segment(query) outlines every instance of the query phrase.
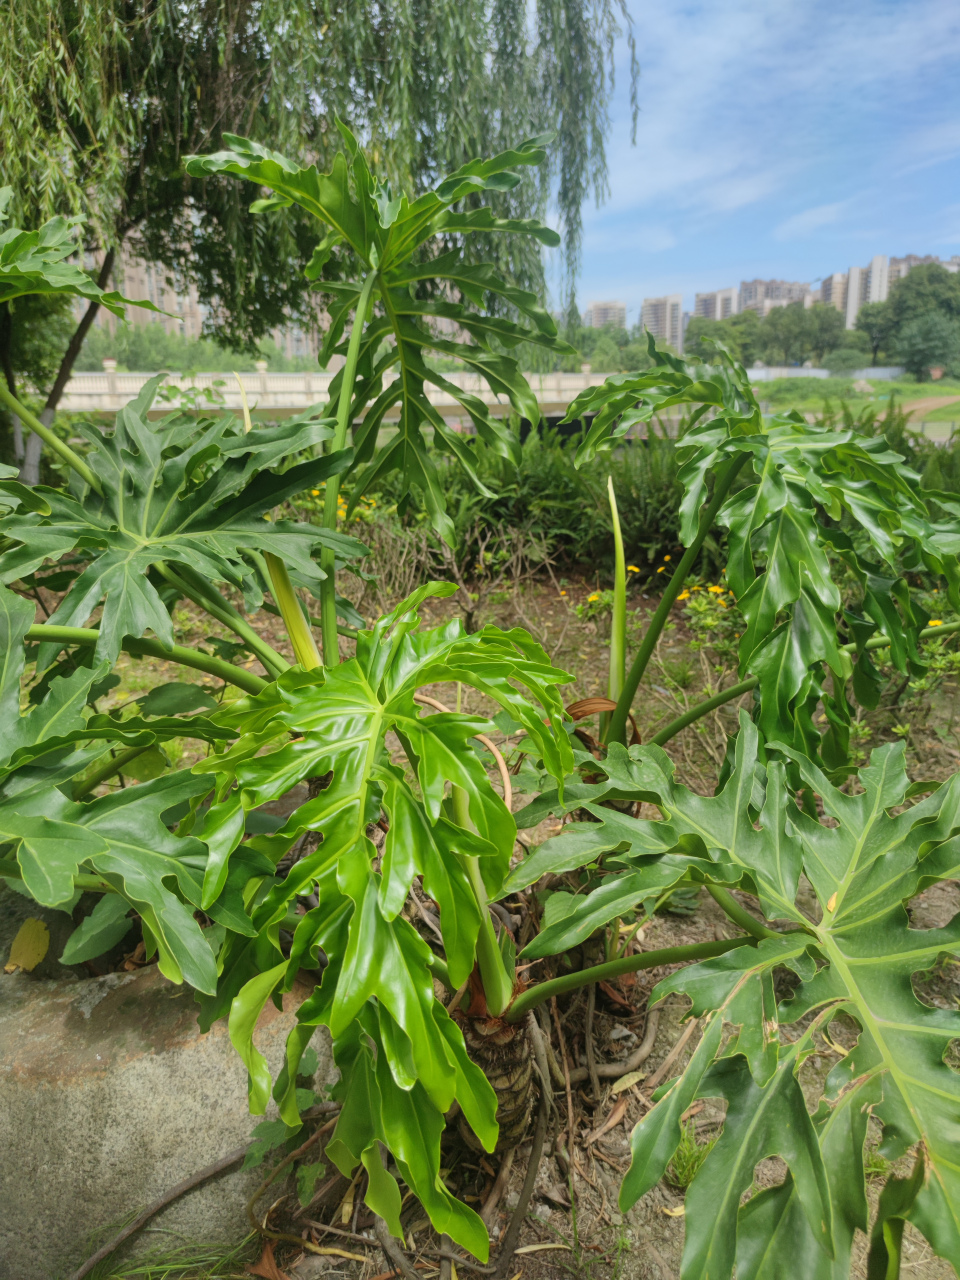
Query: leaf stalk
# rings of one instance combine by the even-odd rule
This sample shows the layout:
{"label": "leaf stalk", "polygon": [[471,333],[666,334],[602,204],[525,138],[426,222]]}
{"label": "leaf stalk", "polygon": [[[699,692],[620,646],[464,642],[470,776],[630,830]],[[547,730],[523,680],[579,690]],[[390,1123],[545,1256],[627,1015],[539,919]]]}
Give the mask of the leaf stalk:
{"label": "leaf stalk", "polygon": [[743,945],[755,945],[757,940],[752,936],[734,938],[649,951],[607,962],[542,982],[521,992],[506,1011],[505,1020],[512,1023],[519,1021],[532,1009],[552,998],[589,984],[618,977],[624,974],[664,965],[690,963],[715,957]]}
{"label": "leaf stalk", "polygon": [[710,503],[702,510],[696,536],[682,557],[663,594],[631,666],[616,708],[612,715],[607,740],[626,744],[626,724],[638,687],[674,604],[738,472],[748,458],[747,453],[742,452],[730,461],[718,476]]}
{"label": "leaf stalk", "polygon": [[81,457],[64,442],[60,440],[52,430],[46,426],[9,391],[4,381],[0,380],[0,401],[36,434],[100,496],[103,492],[102,486],[98,477]]}
{"label": "leaf stalk", "polygon": [[[513,992],[513,982],[507,973],[494,930],[478,858],[465,855],[462,860],[480,910],[480,927],[477,942],[477,960],[488,1009],[492,1016],[497,1017],[503,1014],[510,1002]],[[469,816],[467,791],[455,785],[452,789],[452,800],[455,822],[466,830],[475,830]]]}
{"label": "leaf stalk", "polygon": [[239,636],[260,659],[269,672],[276,677],[291,665],[275,650],[263,640],[235,608],[210,586],[183,566],[179,566],[180,573],[164,563],[160,563],[156,566],[163,577],[179,591]]}
{"label": "leaf stalk", "polygon": [[[159,641],[144,637],[138,638],[126,637],[120,646],[123,650],[135,656],[150,656],[205,672],[252,694],[257,694],[267,687],[268,682],[251,672],[247,672],[226,661],[190,648],[174,645],[168,648]],[[91,628],[77,628],[46,624],[35,624],[29,628],[25,639],[36,642],[58,642],[64,645],[79,645],[96,644],[100,638],[99,631]]]}
{"label": "leaf stalk", "polygon": [[[614,542],[614,594],[611,623],[608,680],[608,698],[615,702],[620,698],[624,686],[626,666],[626,567],[622,533],[612,476],[608,476],[607,488]],[[602,713],[600,721],[600,739],[604,741],[610,725],[610,713]]]}
{"label": "leaf stalk", "polygon": [[308,621],[304,614],[284,561],[272,553],[266,552],[265,558],[275,598],[298,663],[306,670],[313,670],[321,665],[321,658]]}
{"label": "leaf stalk", "polygon": [[[371,271],[364,281],[355,315],[342,376],[337,405],[337,423],[334,438],[330,446],[331,452],[345,449],[352,404],[360,346],[370,300],[377,277],[377,271]],[[336,553],[332,547],[322,547],[320,565],[326,576],[320,586],[321,612],[321,633],[324,663],[329,667],[339,664],[339,651],[336,609]],[[325,483],[323,518],[323,527],[330,531],[336,531],[340,475],[328,477]]]}

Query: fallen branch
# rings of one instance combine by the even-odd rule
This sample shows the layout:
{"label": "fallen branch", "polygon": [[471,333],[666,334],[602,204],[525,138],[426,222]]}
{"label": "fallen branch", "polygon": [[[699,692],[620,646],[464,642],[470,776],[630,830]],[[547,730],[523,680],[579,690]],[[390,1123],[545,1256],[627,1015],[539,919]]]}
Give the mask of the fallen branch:
{"label": "fallen branch", "polygon": [[195,1174],[172,1187],[145,1209],[132,1221],[69,1276],[66,1280],[82,1280],[102,1261],[115,1251],[121,1244],[138,1231],[153,1217],[174,1201],[204,1182],[233,1168],[243,1160],[248,1150],[248,1145],[244,1145],[202,1169]]}
{"label": "fallen branch", "polygon": [[587,989],[587,998],[584,1033],[584,1042],[588,1073],[589,1073],[595,1106],[599,1106],[601,1101],[601,1090],[597,1067],[593,1037],[596,1000],[596,984],[590,984]]}
{"label": "fallen branch", "polygon": [[504,1153],[500,1168],[490,1192],[482,1208],[480,1215],[488,1230],[495,1218],[500,1201],[506,1189],[515,1154],[515,1148],[511,1148]]}
{"label": "fallen branch", "polygon": [[392,1274],[401,1274],[408,1280],[418,1280],[414,1266],[410,1264],[402,1250],[393,1238],[386,1222],[383,1218],[374,1214],[374,1230],[381,1249],[389,1263],[393,1264],[394,1270]]}
{"label": "fallen branch", "polygon": [[654,1073],[644,1083],[645,1092],[649,1095],[662,1081],[699,1025],[697,1019],[692,1019],[668,1055]]}

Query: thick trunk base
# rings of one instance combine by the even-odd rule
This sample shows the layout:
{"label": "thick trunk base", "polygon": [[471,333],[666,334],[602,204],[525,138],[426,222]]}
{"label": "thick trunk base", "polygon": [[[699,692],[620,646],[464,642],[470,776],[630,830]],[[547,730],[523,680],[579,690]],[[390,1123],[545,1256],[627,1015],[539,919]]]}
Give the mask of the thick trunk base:
{"label": "thick trunk base", "polygon": [[[534,1097],[532,1053],[525,1026],[509,1024],[501,1019],[472,1017],[461,1014],[458,1018],[470,1058],[482,1069],[498,1098],[497,1119],[501,1129],[495,1150],[499,1153],[515,1148],[525,1136],[529,1123]],[[466,1143],[475,1151],[482,1151],[479,1141],[460,1116],[460,1133]]]}

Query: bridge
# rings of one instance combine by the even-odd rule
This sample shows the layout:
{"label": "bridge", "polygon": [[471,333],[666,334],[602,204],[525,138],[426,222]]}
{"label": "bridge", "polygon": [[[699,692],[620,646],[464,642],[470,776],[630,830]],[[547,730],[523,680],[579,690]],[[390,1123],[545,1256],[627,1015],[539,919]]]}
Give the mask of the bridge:
{"label": "bridge", "polygon": [[[199,373],[191,377],[169,374],[162,385],[163,402],[157,400],[150,416],[155,417],[181,406],[242,411],[242,403],[238,376],[252,411],[269,418],[287,417],[328,400],[330,386],[336,371],[300,373],[268,372],[265,367],[251,373]],[[75,374],[68,383],[58,408],[67,412],[92,413],[113,413],[135,398],[152,374],[121,371],[108,367],[101,372]],[[570,402],[585,388],[603,383],[606,373],[580,373],[526,374],[545,416],[565,413]],[[445,380],[489,405],[507,412],[509,403],[493,394],[479,375],[468,372],[444,372]],[[428,385],[425,389],[429,401],[445,419],[470,419],[453,394]],[[397,418],[400,412],[395,408],[386,418]],[[384,381],[390,382],[397,375],[391,370]]]}
{"label": "bridge", "polygon": [[[191,376],[168,374],[150,417],[157,418],[179,406],[239,412],[243,409],[238,377],[253,412],[271,420],[287,417],[327,401],[335,370],[300,373],[269,372],[262,361],[254,373],[201,373]],[[62,411],[95,414],[112,414],[135,398],[153,374],[142,372],[119,372],[113,360],[105,360],[103,372],[76,373],[69,381],[59,406]],[[525,374],[545,418],[560,418],[579,393],[606,380],[607,374],[586,369],[576,373]],[[934,440],[947,440],[960,422],[960,403],[956,421],[921,421],[925,412],[950,403],[950,397],[926,397],[901,405],[914,416],[912,425]],[[508,412],[509,403],[495,395],[477,373],[455,371],[443,373],[445,380],[502,412]],[[425,390],[430,402],[449,423],[469,424],[469,417],[451,393],[428,385]],[[763,402],[762,383],[780,377],[825,377],[827,370],[767,367],[747,371]],[[898,369],[864,369],[854,374],[880,382],[902,372]],[[385,419],[395,421],[400,413],[395,406]],[[398,376],[391,370],[385,380]]]}

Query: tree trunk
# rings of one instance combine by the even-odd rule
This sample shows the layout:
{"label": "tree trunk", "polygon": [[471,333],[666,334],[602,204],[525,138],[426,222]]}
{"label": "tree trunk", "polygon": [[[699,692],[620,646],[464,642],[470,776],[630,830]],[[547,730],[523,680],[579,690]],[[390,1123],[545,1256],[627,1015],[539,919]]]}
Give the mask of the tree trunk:
{"label": "tree trunk", "polygon": [[[16,381],[11,359],[12,317],[10,303],[0,306],[0,368],[10,393],[16,397],[17,392]],[[16,414],[8,411],[12,440],[13,459],[18,466],[22,464],[24,457],[23,428],[19,418]]]}
{"label": "tree trunk", "polygon": [[[40,421],[47,426],[51,426],[58,403],[72,374],[73,366],[101,304],[93,300],[88,305],[68,345],[40,416]],[[31,433],[26,442],[19,479],[25,484],[36,486],[39,482],[39,477],[42,442],[39,437]],[[112,247],[106,253],[97,280],[98,287],[104,289],[109,281],[117,251]]]}
{"label": "tree trunk", "polygon": [[[469,1056],[483,1071],[494,1090],[498,1099],[497,1118],[500,1128],[496,1151],[500,1153],[517,1147],[527,1133],[534,1096],[531,1047],[525,1023],[511,1024],[499,1018],[474,1017],[457,1013],[456,1019],[461,1027]],[[461,1114],[460,1134],[473,1150],[482,1151],[481,1146]]]}

